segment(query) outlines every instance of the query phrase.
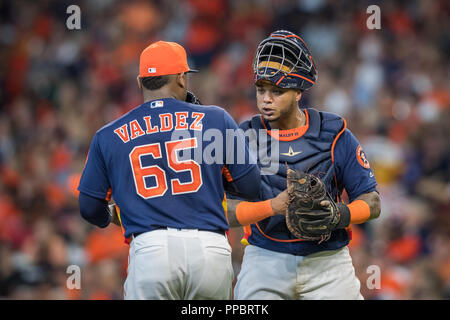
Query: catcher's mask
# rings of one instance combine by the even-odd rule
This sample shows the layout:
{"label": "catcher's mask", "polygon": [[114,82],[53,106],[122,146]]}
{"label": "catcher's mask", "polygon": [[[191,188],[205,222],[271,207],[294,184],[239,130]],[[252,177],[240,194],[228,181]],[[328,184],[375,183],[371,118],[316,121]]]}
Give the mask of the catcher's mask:
{"label": "catcher's mask", "polygon": [[306,90],[313,86],[317,79],[317,71],[309,50],[303,40],[298,36],[289,31],[279,30],[272,33],[258,45],[253,63],[253,68],[255,76],[255,83],[259,80],[264,79],[268,80],[281,88],[298,89],[302,91]]}

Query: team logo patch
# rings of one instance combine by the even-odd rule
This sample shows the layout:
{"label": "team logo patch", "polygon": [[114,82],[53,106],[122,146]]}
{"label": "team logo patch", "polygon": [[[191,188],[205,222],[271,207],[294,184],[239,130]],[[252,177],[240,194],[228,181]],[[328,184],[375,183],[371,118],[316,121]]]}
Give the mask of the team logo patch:
{"label": "team logo patch", "polygon": [[367,169],[370,169],[370,165],[364,152],[362,149],[363,148],[359,145],[356,150],[356,157],[358,161],[358,163],[362,166]]}

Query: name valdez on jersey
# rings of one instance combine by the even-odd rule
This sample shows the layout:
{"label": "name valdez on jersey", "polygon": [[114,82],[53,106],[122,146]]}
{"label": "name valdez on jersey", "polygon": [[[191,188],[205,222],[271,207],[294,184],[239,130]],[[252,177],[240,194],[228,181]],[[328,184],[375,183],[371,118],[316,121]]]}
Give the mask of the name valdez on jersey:
{"label": "name valdez on jersey", "polygon": [[114,133],[125,143],[136,138],[148,134],[146,135],[162,132],[168,132],[174,130],[188,130],[201,131],[203,127],[201,122],[205,114],[200,112],[192,112],[182,111],[184,112],[166,113],[159,114],[159,123],[153,119],[152,116],[144,116],[142,119],[143,126],[139,125],[139,120],[135,119],[115,129]]}

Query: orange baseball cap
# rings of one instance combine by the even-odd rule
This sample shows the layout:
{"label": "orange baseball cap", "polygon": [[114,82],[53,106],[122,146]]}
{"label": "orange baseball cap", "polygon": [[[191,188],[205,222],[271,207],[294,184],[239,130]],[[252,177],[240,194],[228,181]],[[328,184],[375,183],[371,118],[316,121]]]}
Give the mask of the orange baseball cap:
{"label": "orange baseball cap", "polygon": [[184,72],[199,72],[196,70],[192,70],[188,65],[186,51],[182,46],[174,42],[158,41],[150,45],[143,50],[140,56],[140,67],[139,77],[150,77],[177,74]]}

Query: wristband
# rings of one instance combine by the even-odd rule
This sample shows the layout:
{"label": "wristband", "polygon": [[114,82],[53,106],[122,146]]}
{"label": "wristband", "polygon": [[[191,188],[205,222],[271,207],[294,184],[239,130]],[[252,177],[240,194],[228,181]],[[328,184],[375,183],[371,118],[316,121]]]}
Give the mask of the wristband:
{"label": "wristband", "polygon": [[236,208],[236,218],[238,222],[242,225],[248,225],[259,221],[266,218],[274,215],[273,209],[271,205],[271,200],[256,202],[250,202],[244,201],[239,203]]}
{"label": "wristband", "polygon": [[370,208],[368,204],[363,200],[355,200],[347,206],[350,212],[351,219],[350,223],[355,224],[360,224],[366,222],[370,217]]}

